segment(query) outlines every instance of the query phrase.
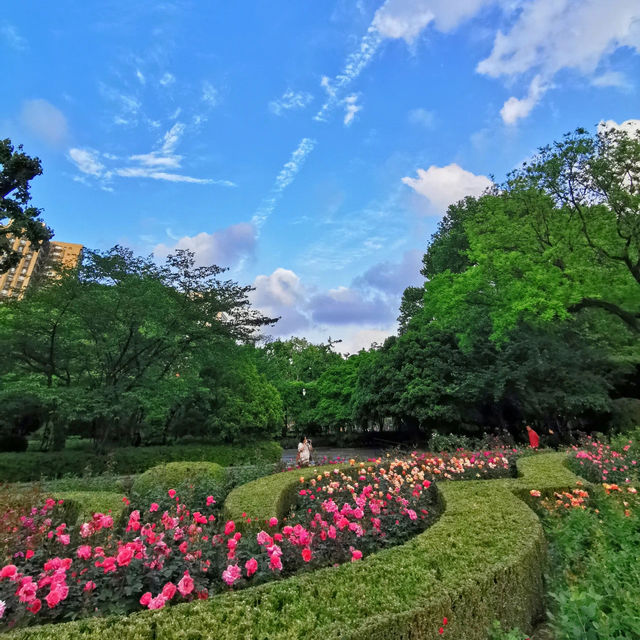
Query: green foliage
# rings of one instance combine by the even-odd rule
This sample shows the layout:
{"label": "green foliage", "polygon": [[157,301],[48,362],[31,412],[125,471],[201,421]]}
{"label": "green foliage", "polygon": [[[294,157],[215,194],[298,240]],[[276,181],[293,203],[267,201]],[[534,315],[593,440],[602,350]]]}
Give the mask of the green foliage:
{"label": "green foliage", "polygon": [[157,612],[145,612],[122,618],[97,619],[14,631],[6,636],[12,640],[38,640],[52,634],[63,640],[77,640],[115,634],[124,640],[171,640],[215,637],[221,640],[241,638],[267,638],[275,640],[338,638],[421,638],[435,640],[441,637],[438,631],[444,617],[449,618],[445,636],[462,640],[485,640],[494,618],[506,628],[528,628],[541,612],[543,588],[541,572],[546,550],[541,525],[532,511],[510,491],[508,483],[521,483],[523,489],[541,485],[548,476],[576,480],[562,465],[562,456],[532,456],[520,481],[455,482],[439,484],[447,509],[433,526],[406,544],[371,555],[364,561],[321,570],[249,589],[218,595],[206,601],[177,606]]}
{"label": "green foliage", "polygon": [[353,467],[349,465],[326,465],[317,467],[312,467],[274,474],[237,487],[227,496],[224,507],[224,514],[227,519],[233,520],[245,527],[249,526],[242,520],[250,519],[250,528],[260,528],[274,515],[280,519],[286,516],[296,500],[300,478],[309,479],[325,471],[332,471],[336,468],[347,470]]}
{"label": "green foliage", "polygon": [[64,500],[67,521],[71,524],[78,522],[90,521],[95,513],[110,513],[116,521],[124,511],[123,493],[103,491],[60,491],[54,493],[54,498]]}
{"label": "green foliage", "polygon": [[640,599],[640,583],[638,579],[637,550],[640,543],[640,519],[636,508],[626,517],[622,509],[601,493],[597,493],[589,510],[571,510],[562,517],[548,517],[544,519],[545,530],[549,539],[552,558],[548,579],[551,595],[550,610],[551,626],[557,637],[573,640],[596,640],[625,639],[640,636],[640,622],[637,615],[637,604]]}
{"label": "green foliage", "polygon": [[110,464],[112,473],[119,475],[141,473],[158,464],[176,461],[201,461],[214,462],[223,466],[249,464],[257,462],[279,462],[282,454],[281,448],[276,442],[257,442],[253,445],[244,447],[224,445],[178,445],[170,447],[125,447],[113,450],[110,455],[86,454],[80,456],[74,450],[57,452],[28,452],[20,454],[0,454],[0,482],[24,482],[48,478],[53,478],[82,473],[89,468],[94,474],[101,474]]}
{"label": "green foliage", "polygon": [[[17,265],[21,257],[21,253],[13,250],[11,246],[14,238],[23,238],[38,246],[49,239],[53,235],[51,230],[45,226],[39,218],[40,210],[28,204],[30,200],[29,188],[31,180],[42,173],[41,161],[36,157],[32,158],[24,153],[21,144],[15,149],[8,138],[0,141],[0,274]],[[9,233],[13,238],[8,238]]]}
{"label": "green foliage", "polygon": [[174,489],[182,499],[188,498],[188,504],[204,504],[207,497],[212,496],[219,502],[223,497],[223,493],[225,476],[224,469],[216,463],[204,462],[175,462],[153,467],[137,477],[132,486],[132,493],[145,503],[167,501],[167,490]]}

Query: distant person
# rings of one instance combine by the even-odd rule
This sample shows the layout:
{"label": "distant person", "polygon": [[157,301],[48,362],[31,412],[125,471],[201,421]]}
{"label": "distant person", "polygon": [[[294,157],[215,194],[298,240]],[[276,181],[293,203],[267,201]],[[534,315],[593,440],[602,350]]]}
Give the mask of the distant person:
{"label": "distant person", "polygon": [[526,429],[528,433],[529,441],[531,448],[538,448],[539,446],[539,437],[537,433],[528,425],[527,424]]}
{"label": "distant person", "polygon": [[312,447],[311,442],[306,436],[303,436],[302,441],[298,445],[297,464],[304,467],[309,466]]}
{"label": "distant person", "polygon": [[558,434],[552,429],[548,428],[546,439],[546,443],[548,447],[558,450],[560,443],[560,439]]}

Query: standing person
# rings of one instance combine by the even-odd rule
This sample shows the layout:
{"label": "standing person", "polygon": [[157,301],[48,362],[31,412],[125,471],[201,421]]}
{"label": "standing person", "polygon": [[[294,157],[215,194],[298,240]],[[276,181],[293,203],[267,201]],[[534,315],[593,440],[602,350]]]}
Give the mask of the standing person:
{"label": "standing person", "polygon": [[302,441],[298,444],[298,448],[297,461],[300,466],[308,466],[310,459],[310,446],[306,436],[303,436]]}
{"label": "standing person", "polygon": [[526,428],[528,435],[531,448],[538,448],[539,444],[539,437],[537,433],[528,425],[527,424]]}

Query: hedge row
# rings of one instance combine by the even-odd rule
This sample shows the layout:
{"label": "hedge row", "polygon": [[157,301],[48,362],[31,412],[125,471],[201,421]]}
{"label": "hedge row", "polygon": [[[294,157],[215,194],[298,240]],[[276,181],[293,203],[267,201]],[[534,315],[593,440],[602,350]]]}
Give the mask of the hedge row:
{"label": "hedge row", "polygon": [[67,492],[56,492],[54,495],[55,498],[64,500],[66,508],[65,513],[66,518],[69,523],[91,520],[94,513],[110,513],[116,522],[123,512],[125,505],[122,500],[123,494],[114,492],[96,491],[69,491]]}
{"label": "hedge row", "polygon": [[224,517],[229,520],[233,520],[242,528],[248,528],[247,522],[243,521],[245,517],[251,520],[251,528],[260,527],[270,518],[274,515],[280,519],[286,516],[295,500],[301,477],[306,480],[326,471],[333,472],[335,468],[346,471],[353,468],[350,464],[334,465],[336,464],[307,468],[286,472],[278,473],[238,486],[229,493],[224,505]]}
{"label": "hedge row", "polygon": [[230,640],[234,639],[277,640],[342,638],[353,640],[414,639],[437,640],[443,616],[450,619],[445,636],[459,640],[485,640],[490,623],[497,618],[506,627],[530,628],[542,610],[543,585],[542,580],[546,546],[540,522],[532,510],[514,494],[535,489],[546,491],[574,486],[577,479],[563,466],[563,455],[543,454],[519,463],[520,479],[439,483],[439,489],[446,505],[444,514],[430,529],[403,545],[381,551],[359,562],[346,564],[236,592],[225,593],[208,600],[185,604],[154,612],[141,612],[125,617],[83,620],[56,626],[47,625],[8,633],[11,640],[44,640],[55,636],[59,640],[97,639],[112,636],[124,640]]}
{"label": "hedge row", "polygon": [[68,450],[51,452],[0,453],[0,482],[25,482],[48,478],[58,478],[65,475],[81,475],[88,467],[92,474],[99,474],[108,470],[117,475],[141,473],[152,467],[166,462],[183,461],[204,461],[215,462],[222,466],[243,465],[261,462],[279,462],[283,451],[276,442],[262,442],[243,447],[224,445],[190,445],[143,447],[126,447],[115,449],[107,455],[90,454],[82,451]]}

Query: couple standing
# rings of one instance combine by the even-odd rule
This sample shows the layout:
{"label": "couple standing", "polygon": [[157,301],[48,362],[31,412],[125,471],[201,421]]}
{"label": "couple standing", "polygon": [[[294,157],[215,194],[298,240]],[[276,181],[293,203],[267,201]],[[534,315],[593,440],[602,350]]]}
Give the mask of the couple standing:
{"label": "couple standing", "polygon": [[310,439],[303,435],[302,441],[298,444],[297,463],[300,466],[307,466],[310,464],[311,454],[313,450],[312,444]]}

